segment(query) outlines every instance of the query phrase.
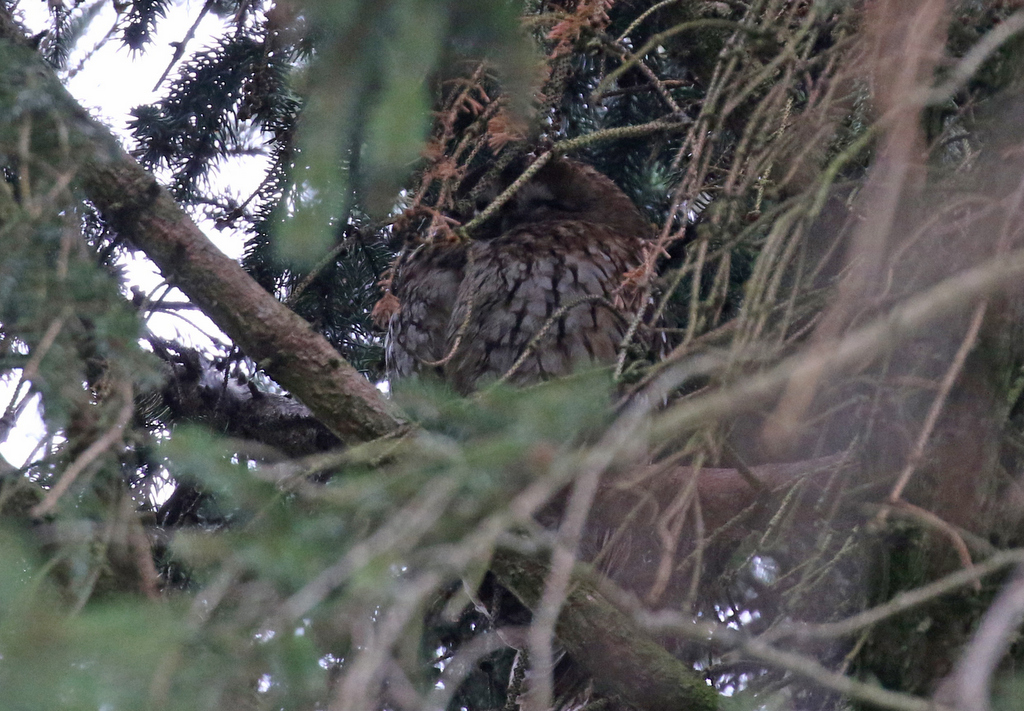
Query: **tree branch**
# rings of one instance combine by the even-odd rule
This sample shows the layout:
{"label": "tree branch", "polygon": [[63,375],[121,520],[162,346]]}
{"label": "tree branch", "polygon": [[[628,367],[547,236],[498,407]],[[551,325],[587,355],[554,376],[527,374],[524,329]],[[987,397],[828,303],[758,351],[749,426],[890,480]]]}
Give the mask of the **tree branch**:
{"label": "tree branch", "polygon": [[[576,663],[592,678],[599,690],[616,696],[641,709],[686,709],[690,711],[714,711],[718,706],[718,693],[696,672],[674,657],[601,594],[582,564],[574,572],[571,586],[556,625],[556,636]],[[534,609],[538,606],[549,570],[545,564],[521,553],[502,548],[495,553],[491,568],[497,579],[529,608]]]}
{"label": "tree branch", "polygon": [[37,103],[51,116],[55,111],[67,125],[72,145],[79,146],[82,159],[80,186],[110,225],[145,253],[161,270],[167,280],[179,288],[271,377],[308,406],[327,427],[345,442],[364,441],[395,432],[403,425],[403,416],[312,327],[261,287],[235,262],[213,245],[159,183],[120,147],[108,130],[87,115],[34,50],[28,47],[21,31],[8,12],[0,8],[0,58],[5,74],[0,90],[5,105],[17,105],[19,97],[30,93],[47,99]]}
{"label": "tree branch", "polygon": [[184,346],[151,338],[150,342],[158,356],[166,362],[168,378],[157,393],[160,403],[169,409],[175,421],[185,420],[204,423],[215,431],[246,440],[255,441],[273,448],[288,457],[301,457],[337,448],[341,443],[312,413],[306,406],[287,395],[259,390],[253,385],[228,376],[199,352]]}

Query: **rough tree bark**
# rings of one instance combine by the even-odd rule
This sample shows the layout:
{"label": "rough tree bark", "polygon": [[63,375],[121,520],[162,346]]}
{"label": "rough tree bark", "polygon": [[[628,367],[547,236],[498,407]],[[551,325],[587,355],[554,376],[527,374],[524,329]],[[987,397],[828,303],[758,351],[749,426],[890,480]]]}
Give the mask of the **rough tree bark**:
{"label": "rough tree bark", "polygon": [[4,67],[2,92],[12,98],[26,91],[46,95],[65,121],[72,145],[80,147],[84,163],[79,169],[80,187],[99,210],[106,221],[157,264],[167,281],[180,289],[272,378],[308,406],[327,427],[346,443],[366,441],[400,430],[405,418],[312,327],[259,285],[235,262],[214,246],[157,180],[130,157],[106,128],[89,117],[26,42],[22,33],[7,11],[0,11],[0,62]]}

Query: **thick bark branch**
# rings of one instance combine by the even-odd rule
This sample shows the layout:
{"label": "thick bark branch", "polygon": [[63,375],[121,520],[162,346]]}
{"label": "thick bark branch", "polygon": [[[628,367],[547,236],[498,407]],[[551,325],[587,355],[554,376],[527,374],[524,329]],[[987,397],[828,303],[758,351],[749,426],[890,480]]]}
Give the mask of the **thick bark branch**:
{"label": "thick bark branch", "polygon": [[[572,586],[558,619],[556,635],[574,661],[593,679],[598,690],[617,697],[632,706],[643,709],[686,709],[690,711],[714,711],[718,706],[718,693],[696,672],[677,659],[634,623],[632,619],[612,605],[599,591],[583,565],[573,577]],[[492,570],[498,580],[528,607],[534,610],[540,599],[549,570],[545,564],[524,554],[503,549],[496,552],[492,562]]]}
{"label": "thick bark branch", "polygon": [[301,457],[339,447],[341,443],[304,405],[288,395],[264,392],[218,370],[213,363],[193,349],[149,339],[157,353],[167,364],[168,377],[159,393],[161,404],[169,410],[174,420],[184,420],[203,423],[218,432],[269,446],[284,456]]}
{"label": "thick bark branch", "polygon": [[25,41],[19,29],[7,12],[0,11],[0,54],[5,76],[1,93],[12,103],[24,92],[47,96],[51,109],[57,108],[73,142],[86,157],[80,169],[80,187],[111,225],[156,263],[168,281],[180,289],[270,376],[309,407],[313,414],[345,442],[364,441],[393,432],[402,426],[401,414],[312,327],[261,287],[240,266],[213,245],[149,172],[127,155],[107,129],[89,117]]}
{"label": "thick bark branch", "polygon": [[365,441],[392,432],[401,425],[396,412],[374,387],[347,362],[324,337],[255,282],[236,262],[216,248],[147,172],[119,148],[112,160],[95,161],[88,169],[83,181],[87,195],[119,233],[127,237],[159,266],[165,277],[198,305],[264,371],[304,403],[329,428],[345,441]]}

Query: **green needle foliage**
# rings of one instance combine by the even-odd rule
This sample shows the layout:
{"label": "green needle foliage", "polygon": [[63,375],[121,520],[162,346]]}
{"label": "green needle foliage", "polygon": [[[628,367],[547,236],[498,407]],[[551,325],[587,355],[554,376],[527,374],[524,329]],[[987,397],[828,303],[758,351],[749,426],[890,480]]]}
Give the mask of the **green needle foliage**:
{"label": "green needle foliage", "polygon": [[[992,697],[994,709],[1021,706],[1015,621],[1024,539],[1024,353],[1021,349],[1021,203],[1022,12],[1016,3],[604,0],[340,0],[216,1],[185,7],[168,0],[118,1],[109,41],[140,61],[168,38],[170,15],[220,24],[207,47],[182,34],[155,102],[132,109],[124,149],[155,177],[143,175],[59,83],[97,58],[82,38],[106,13],[104,2],[52,3],[45,33],[33,37],[16,23],[28,0],[0,4],[0,444],[38,440],[33,452],[4,447],[0,463],[0,709],[467,709],[922,709]],[[519,389],[497,384],[464,398],[432,380],[387,383],[383,349],[393,264],[425,243],[497,238],[499,220],[479,221],[495,181],[549,153],[566,153],[611,177],[654,225],[648,260],[610,298],[639,308],[618,363]],[[314,395],[337,388],[388,423],[346,430],[316,402],[298,403],[272,376]],[[195,347],[196,309],[172,287],[178,285],[259,358],[235,345]],[[190,221],[245,242],[241,266],[221,262]],[[131,263],[149,256],[168,282],[147,293],[128,278]],[[260,177],[243,197],[224,184],[241,170]],[[338,352],[302,347],[315,331]],[[282,321],[283,303],[306,321]]]}

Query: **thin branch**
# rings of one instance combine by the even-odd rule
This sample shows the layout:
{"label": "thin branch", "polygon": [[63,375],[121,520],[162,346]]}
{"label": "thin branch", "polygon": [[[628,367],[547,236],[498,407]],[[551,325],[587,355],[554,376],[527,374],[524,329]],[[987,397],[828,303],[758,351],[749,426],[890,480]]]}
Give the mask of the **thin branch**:
{"label": "thin branch", "polygon": [[796,623],[782,624],[765,633],[760,639],[766,643],[785,638],[797,640],[832,639],[850,636],[864,629],[913,609],[966,586],[1012,565],[1024,563],[1024,549],[1012,549],[996,553],[981,563],[959,570],[931,583],[909,591],[899,593],[886,603],[857,614],[838,622],[816,624]]}
{"label": "thin branch", "polygon": [[0,419],[0,442],[5,441],[8,434],[28,401],[30,393],[26,393],[25,397],[21,399],[21,389],[24,384],[32,381],[35,377],[42,360],[49,351],[63,327],[66,320],[71,314],[71,309],[65,308],[58,316],[51,321],[39,342],[33,350],[30,358],[22,370],[18,383],[13,391],[11,399],[3,415]]}
{"label": "thin branch", "polygon": [[333,247],[314,265],[303,279],[286,299],[284,303],[290,308],[294,307],[302,293],[313,283],[323,270],[330,266],[342,251],[349,246],[350,239],[346,236]]}
{"label": "thin branch", "polygon": [[134,401],[131,384],[126,382],[120,387],[123,403],[115,422],[103,435],[91,443],[71,464],[48,492],[42,501],[31,509],[31,516],[40,518],[50,512],[82,471],[98,458],[103,453],[121,439],[124,429],[130,421],[134,411]]}
{"label": "thin branch", "polygon": [[533,163],[506,189],[500,194],[478,215],[459,230],[462,235],[467,235],[495,214],[506,203],[514,196],[516,192],[532,178],[545,165],[554,157],[554,151],[548,151],[535,159]]}
{"label": "thin branch", "polygon": [[[740,382],[707,395],[682,402],[656,417],[652,434],[658,440],[678,436],[680,431],[706,425],[711,420],[755,407],[769,399],[797,374],[807,370],[835,372],[870,360],[899,341],[910,337],[928,326],[973,302],[1020,280],[1024,272],[1024,249],[999,256],[944,280],[906,301],[875,321],[850,333],[839,341],[792,356],[771,369],[759,374],[747,376]],[[667,377],[673,369],[669,367],[661,377]]]}
{"label": "thin branch", "polygon": [[127,530],[128,543],[135,557],[136,566],[140,579],[140,588],[149,600],[155,601],[160,599],[160,576],[155,564],[151,541],[143,527],[135,508],[135,501],[130,493],[125,492],[123,496],[124,515],[127,521]]}
{"label": "thin branch", "polygon": [[[452,360],[457,353],[465,336],[471,324],[476,298],[475,291],[466,302],[466,312],[455,335],[453,343],[447,354],[438,360],[423,360],[420,362],[429,367],[443,367]],[[472,267],[474,258],[474,254],[472,250],[466,250],[466,257],[467,261],[466,271],[469,272]]]}
{"label": "thin branch", "polygon": [[[954,526],[932,512],[905,501],[899,500],[890,506],[881,508],[878,520],[882,519],[887,511],[897,510],[908,518],[938,531],[944,535],[950,542],[958,556],[962,565],[969,568],[973,563],[969,549],[963,538]],[[980,583],[975,583],[976,590],[980,591]]]}
{"label": "thin branch", "polygon": [[563,522],[558,531],[548,573],[540,599],[534,610],[534,618],[529,630],[528,649],[531,667],[536,673],[527,697],[526,711],[542,711],[549,708],[552,701],[554,664],[552,646],[560,611],[565,603],[577,550],[601,477],[617,455],[634,440],[637,430],[646,420],[652,403],[638,403],[619,418],[598,444],[589,453],[581,468],[568,502]]}
{"label": "thin branch", "polygon": [[840,693],[854,700],[892,711],[955,711],[951,707],[908,694],[886,690],[874,684],[865,683],[832,671],[811,658],[772,647],[759,638],[751,638],[741,632],[720,624],[694,621],[674,612],[641,613],[638,620],[647,629],[653,632],[672,632],[702,643],[716,642],[776,668],[788,671],[817,685]]}
{"label": "thin branch", "polygon": [[638,15],[615,41],[621,42],[629,36],[645,19],[659,10],[674,3],[679,2],[679,0],[662,0]]}
{"label": "thin branch", "polygon": [[982,301],[976,307],[967,331],[953,360],[946,372],[930,407],[918,438],[907,462],[889,496],[890,503],[895,503],[901,499],[904,490],[924,454],[925,449],[951,390],[961,372],[968,355],[975,345],[987,308],[987,301]]}
{"label": "thin branch", "polygon": [[940,85],[924,93],[926,106],[944,103],[974,76],[988,58],[1004,44],[1024,29],[1024,8],[1008,17],[982,37],[961,59],[954,68],[947,80]]}
{"label": "thin branch", "polygon": [[457,231],[465,237],[495,214],[527,182],[549,161],[556,155],[572,152],[599,142],[636,138],[659,133],[685,130],[692,121],[683,115],[678,121],[657,120],[640,125],[602,129],[583,136],[556,142],[551,149],[540,156],[504,191],[494,199],[488,207],[464,226]]}
{"label": "thin branch", "polygon": [[[669,38],[685,32],[706,29],[720,29],[746,31],[754,35],[761,34],[762,30],[731,20],[707,18],[682,23],[666,30],[651,36],[645,44],[633,54],[635,59],[641,59]],[[611,72],[601,81],[596,91],[601,92],[632,66],[633,62],[627,61]]]}
{"label": "thin branch", "polygon": [[984,616],[978,629],[957,666],[954,676],[958,708],[964,711],[989,711],[992,676],[1006,652],[1014,634],[1024,618],[1024,568],[1023,566],[1001,592]]}
{"label": "thin branch", "polygon": [[520,369],[553,326],[571,310],[577,306],[587,303],[598,303],[606,307],[614,313],[619,314],[613,304],[601,295],[589,295],[577,298],[562,306],[551,315],[534,335],[511,367],[499,378],[498,383],[506,382]]}
{"label": "thin branch", "polygon": [[397,591],[394,602],[382,615],[382,619],[376,624],[372,635],[351,660],[346,660],[344,676],[339,680],[333,700],[328,707],[330,711],[361,711],[374,706],[371,700],[380,683],[392,648],[406,630],[409,623],[416,614],[421,612],[425,599],[444,581],[438,573],[430,571],[404,583]]}
{"label": "thin branch", "polygon": [[463,681],[474,671],[478,662],[485,657],[506,646],[499,634],[494,632],[485,632],[464,645],[446,664],[431,693],[422,706],[425,709],[446,709],[450,707],[450,702]]}
{"label": "thin branch", "polygon": [[191,26],[184,37],[181,41],[170,43],[174,48],[173,56],[168,65],[154,86],[152,91],[157,91],[160,87],[176,63],[183,57],[188,44],[192,40],[199,25],[208,13],[214,4],[214,0],[207,0],[200,12],[197,18]]}
{"label": "thin branch", "polygon": [[455,488],[450,480],[443,480],[432,487],[403,511],[398,512],[383,526],[372,535],[352,547],[332,566],[326,569],[282,603],[276,617],[284,624],[300,618],[346,581],[352,573],[366,566],[373,558],[386,552],[391,554],[411,546],[430,532],[451,501]]}

